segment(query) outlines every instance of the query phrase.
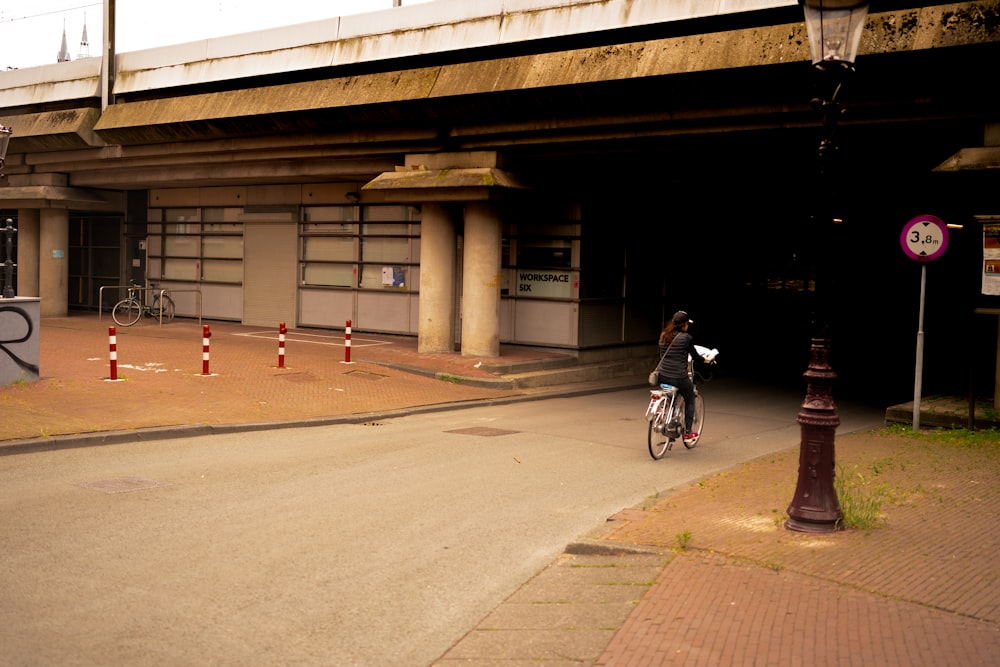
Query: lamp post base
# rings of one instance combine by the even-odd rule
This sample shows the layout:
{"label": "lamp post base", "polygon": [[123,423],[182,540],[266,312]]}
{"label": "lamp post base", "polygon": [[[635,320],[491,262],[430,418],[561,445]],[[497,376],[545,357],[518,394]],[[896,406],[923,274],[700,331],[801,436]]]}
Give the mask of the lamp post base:
{"label": "lamp post base", "polygon": [[835,471],[835,431],[840,422],[832,396],[831,385],[836,376],[828,362],[829,340],[815,337],[812,341],[809,369],[803,374],[807,381],[807,395],[798,416],[801,427],[800,454],[796,492],[787,510],[789,517],[785,524],[786,529],[810,533],[826,533],[841,530],[843,517],[833,482]]}

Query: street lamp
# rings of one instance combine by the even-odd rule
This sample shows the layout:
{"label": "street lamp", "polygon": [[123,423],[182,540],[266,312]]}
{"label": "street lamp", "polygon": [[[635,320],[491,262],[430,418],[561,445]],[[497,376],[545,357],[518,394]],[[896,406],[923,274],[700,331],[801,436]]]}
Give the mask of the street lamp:
{"label": "street lamp", "polygon": [[833,66],[852,69],[858,51],[870,4],[869,0],[799,0],[803,8],[813,65],[823,69]]}
{"label": "street lamp", "polygon": [[[12,277],[14,265],[11,259],[12,255],[12,237],[15,230],[12,225],[12,220],[8,219],[6,222],[6,227],[2,230],[6,235],[6,259],[4,263],[5,281],[5,286],[3,292],[3,298],[13,298],[15,294],[13,287],[13,279]],[[2,178],[6,155],[12,133],[12,129],[0,124],[0,178]]]}
{"label": "street lamp", "polygon": [[13,298],[16,296],[13,286],[13,270],[15,265],[12,260],[13,252],[13,236],[17,231],[12,224],[12,220],[8,218],[6,221],[6,226],[0,230],[5,235],[6,241],[6,258],[3,265],[4,269],[5,278],[3,294],[3,299]]}
{"label": "street lamp", "polygon": [[5,160],[12,132],[12,129],[0,124],[0,177],[2,177]]}
{"label": "street lamp", "polygon": [[[787,512],[786,529],[810,533],[834,532],[842,528],[843,515],[833,482],[835,471],[835,431],[840,422],[832,394],[832,383],[836,376],[829,363],[830,346],[826,323],[822,322],[820,329],[812,340],[809,366],[803,377],[807,380],[807,392],[797,420],[801,427],[800,452],[797,486]],[[854,65],[869,6],[868,0],[798,0],[803,7],[813,65],[820,79],[821,96],[812,102],[823,115],[823,134],[819,147],[821,186],[828,182],[835,148],[834,132],[841,109],[837,97],[846,77],[854,71]],[[827,286],[817,284],[817,291]]]}

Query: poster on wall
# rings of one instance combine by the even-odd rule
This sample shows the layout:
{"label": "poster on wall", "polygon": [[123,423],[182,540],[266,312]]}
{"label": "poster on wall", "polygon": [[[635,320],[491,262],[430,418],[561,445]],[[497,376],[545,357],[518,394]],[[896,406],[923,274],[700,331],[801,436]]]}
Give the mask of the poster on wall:
{"label": "poster on wall", "polygon": [[405,287],[405,272],[403,268],[399,266],[382,266],[382,287]]}
{"label": "poster on wall", "polygon": [[995,223],[983,223],[983,261],[982,284],[982,295],[1000,295],[1000,222]]}

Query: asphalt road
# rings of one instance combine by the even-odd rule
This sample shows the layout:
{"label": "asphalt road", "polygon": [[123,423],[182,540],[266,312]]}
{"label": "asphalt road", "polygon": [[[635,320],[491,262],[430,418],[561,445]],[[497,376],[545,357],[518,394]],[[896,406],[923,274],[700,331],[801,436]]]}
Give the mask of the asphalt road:
{"label": "asphalt road", "polygon": [[[245,433],[12,455],[0,458],[0,591],[0,641],[6,665],[317,664],[427,666],[571,543],[623,508],[797,443],[800,396],[765,393],[716,382],[707,386],[705,435],[694,451],[679,446],[659,462],[646,453],[645,389],[411,415],[372,423]],[[840,406],[841,432],[882,425],[879,411]]]}

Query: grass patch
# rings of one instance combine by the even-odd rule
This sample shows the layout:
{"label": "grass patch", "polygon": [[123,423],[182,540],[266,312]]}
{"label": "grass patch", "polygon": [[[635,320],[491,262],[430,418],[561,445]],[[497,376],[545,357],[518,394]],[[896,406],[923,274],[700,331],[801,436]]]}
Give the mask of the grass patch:
{"label": "grass patch", "polygon": [[680,551],[686,550],[691,541],[692,537],[690,531],[685,530],[676,534],[675,538],[676,548]]}
{"label": "grass patch", "polygon": [[992,449],[1000,452],[1000,429],[995,428],[971,430],[967,429],[948,429],[944,428],[924,429],[913,431],[912,427],[902,424],[893,424],[885,427],[883,432],[887,435],[892,435],[910,438],[919,441],[942,444],[946,444],[969,449]]}
{"label": "grass patch", "polygon": [[856,465],[849,474],[840,466],[834,478],[834,487],[838,497],[843,516],[843,527],[848,528],[867,530],[877,527],[880,521],[882,504],[887,500],[888,493],[884,485],[876,484],[859,472]]}

